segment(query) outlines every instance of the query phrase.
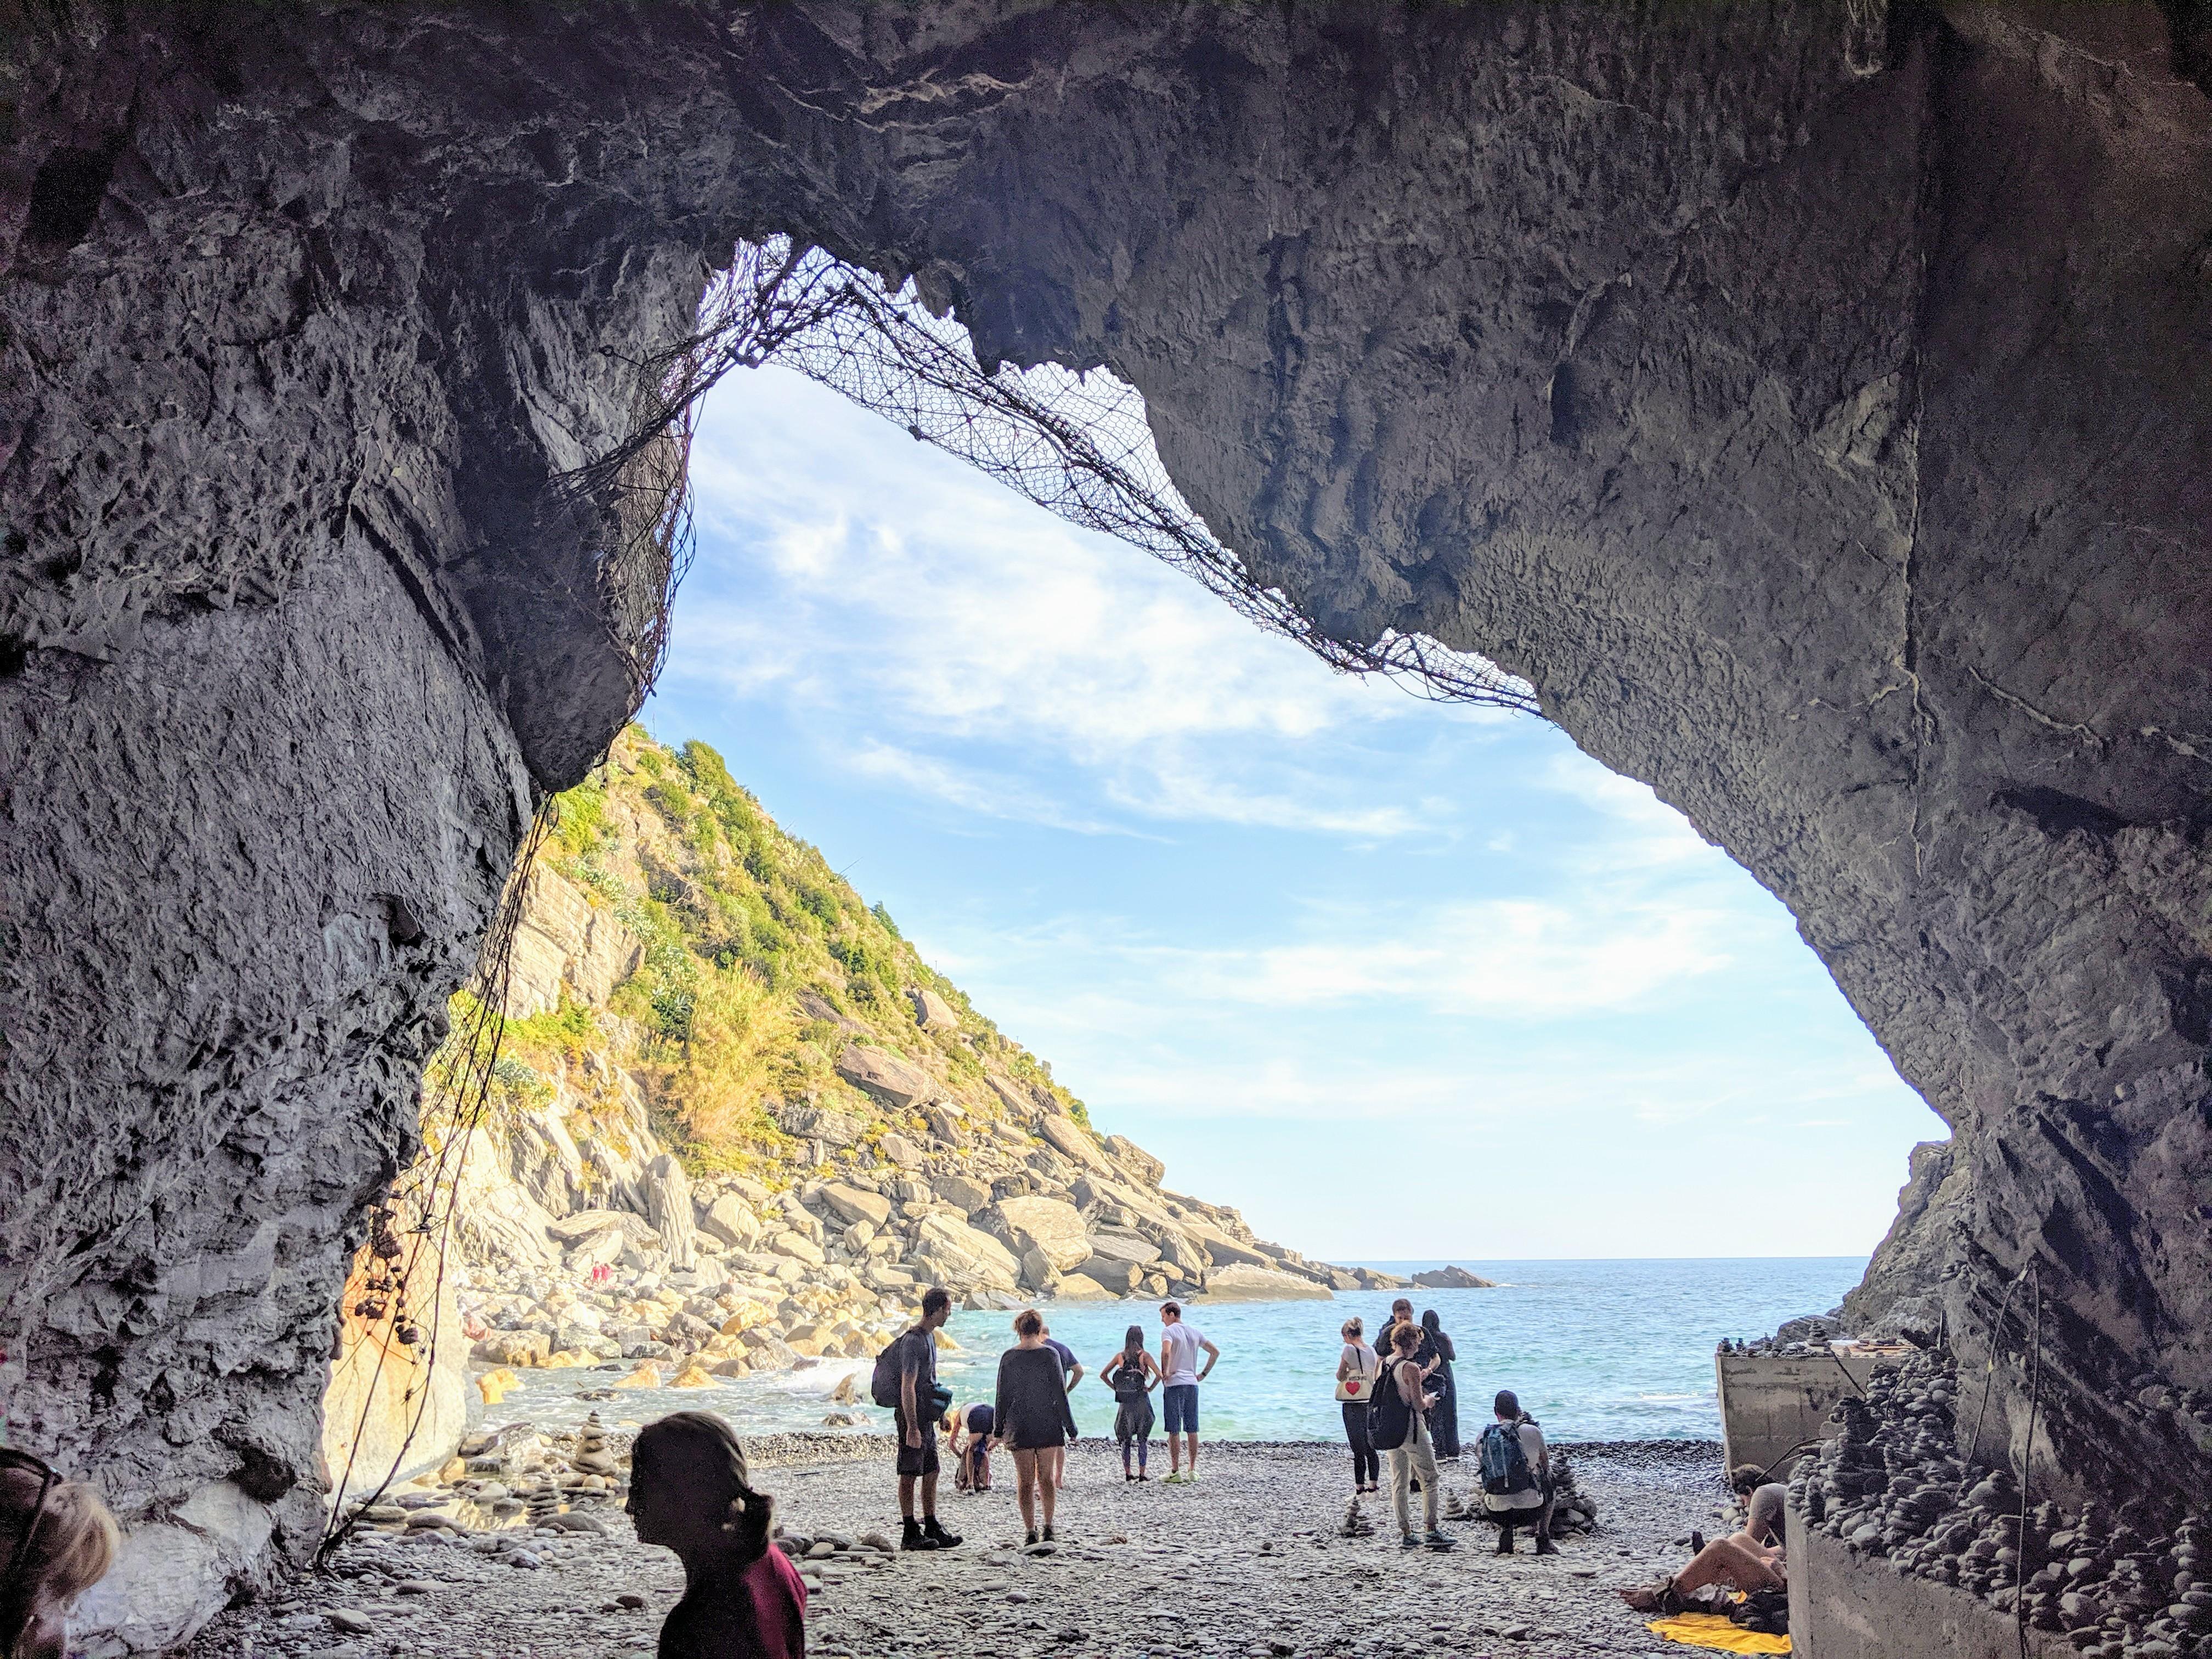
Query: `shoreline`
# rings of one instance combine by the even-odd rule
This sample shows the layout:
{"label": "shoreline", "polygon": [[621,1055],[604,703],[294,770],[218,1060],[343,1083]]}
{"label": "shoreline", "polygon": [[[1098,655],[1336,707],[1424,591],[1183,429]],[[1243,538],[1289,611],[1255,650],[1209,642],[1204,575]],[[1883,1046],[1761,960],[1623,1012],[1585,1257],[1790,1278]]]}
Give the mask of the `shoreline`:
{"label": "shoreline", "polygon": [[[781,1529],[813,1544],[800,1558],[809,1579],[808,1652],[817,1659],[1105,1659],[1168,1653],[1187,1659],[1358,1659],[1381,1622],[1397,1620],[1421,1649],[1474,1656],[1582,1659],[1595,1654],[1647,1655],[1662,1645],[1612,1592],[1679,1566],[1689,1528],[1715,1529],[1725,1514],[1718,1443],[1690,1440],[1559,1443],[1598,1513],[1592,1530],[1563,1534],[1558,1556],[1496,1556],[1489,1522],[1447,1518],[1460,1547],[1444,1553],[1400,1549],[1387,1497],[1362,1502],[1369,1535],[1343,1535],[1351,1472],[1346,1447],[1317,1441],[1206,1443],[1198,1485],[1163,1486],[1158,1447],[1151,1485],[1125,1484],[1111,1443],[1087,1438],[1071,1449],[1056,1555],[1024,1556],[1010,1460],[996,1459],[990,1493],[940,1492],[940,1511],[963,1546],[935,1554],[884,1553],[869,1543],[896,1536],[898,1510],[886,1436],[757,1436]],[[614,1492],[577,1510],[585,1530],[523,1526],[495,1535],[447,1528],[367,1529],[338,1551],[329,1574],[287,1577],[266,1600],[221,1613],[185,1651],[193,1659],[626,1659],[651,1651],[683,1579],[672,1554],[637,1544]],[[1465,1461],[1443,1468],[1446,1513],[1473,1493],[1475,1471]]]}

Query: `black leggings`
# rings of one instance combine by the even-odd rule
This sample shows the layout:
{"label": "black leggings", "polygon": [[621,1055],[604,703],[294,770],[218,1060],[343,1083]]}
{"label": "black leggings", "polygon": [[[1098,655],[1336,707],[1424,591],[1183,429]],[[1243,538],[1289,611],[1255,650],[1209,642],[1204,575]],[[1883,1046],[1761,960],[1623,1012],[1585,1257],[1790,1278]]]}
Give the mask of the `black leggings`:
{"label": "black leggings", "polygon": [[1370,1409],[1367,1401],[1342,1402],[1342,1415],[1346,1433],[1353,1455],[1355,1468],[1355,1486],[1379,1486],[1380,1455],[1371,1443],[1369,1427]]}

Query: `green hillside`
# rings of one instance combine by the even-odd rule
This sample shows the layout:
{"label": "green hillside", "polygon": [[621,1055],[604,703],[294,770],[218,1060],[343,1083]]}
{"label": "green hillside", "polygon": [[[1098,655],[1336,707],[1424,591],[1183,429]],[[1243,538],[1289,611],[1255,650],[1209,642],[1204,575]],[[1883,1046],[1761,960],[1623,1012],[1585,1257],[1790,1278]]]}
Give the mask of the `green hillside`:
{"label": "green hillside", "polygon": [[[554,1054],[599,1045],[648,1085],[657,1129],[693,1169],[770,1172],[796,1151],[766,1106],[803,1098],[871,1120],[872,1133],[921,1126],[841,1079],[836,1063],[849,1042],[866,1042],[920,1066],[987,1115],[999,1115],[991,1073],[1088,1124],[1085,1106],[1051,1078],[1050,1068],[975,1011],[963,991],[925,963],[880,903],[872,907],[811,845],[782,831],[710,746],[694,741],[672,751],[633,726],[589,781],[558,798],[558,822],[540,856],[544,865],[617,918],[639,945],[637,966],[597,1008],[564,997],[562,1009],[509,1024],[501,1087],[527,1093]],[[945,1011],[924,1025],[916,1013],[922,993]]]}

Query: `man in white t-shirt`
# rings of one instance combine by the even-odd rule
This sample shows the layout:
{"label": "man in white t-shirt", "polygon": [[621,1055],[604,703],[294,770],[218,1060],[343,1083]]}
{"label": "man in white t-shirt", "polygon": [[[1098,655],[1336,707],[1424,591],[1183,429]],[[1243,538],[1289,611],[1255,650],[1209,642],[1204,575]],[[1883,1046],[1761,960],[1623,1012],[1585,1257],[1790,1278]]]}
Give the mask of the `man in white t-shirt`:
{"label": "man in white t-shirt", "polygon": [[[1170,1300],[1161,1306],[1163,1340],[1158,1363],[1163,1376],[1162,1398],[1172,1469],[1165,1482],[1179,1484],[1194,1481],[1198,1449],[1198,1387],[1220,1358],[1218,1348],[1198,1330],[1182,1321],[1180,1304]],[[1202,1369],[1197,1362],[1201,1352],[1206,1356]]]}

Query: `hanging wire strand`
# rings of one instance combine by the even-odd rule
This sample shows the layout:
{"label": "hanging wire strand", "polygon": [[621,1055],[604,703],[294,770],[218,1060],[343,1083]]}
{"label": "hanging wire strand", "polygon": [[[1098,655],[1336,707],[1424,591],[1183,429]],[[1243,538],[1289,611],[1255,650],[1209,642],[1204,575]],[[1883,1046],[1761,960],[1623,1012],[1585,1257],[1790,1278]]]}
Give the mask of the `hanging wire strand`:
{"label": "hanging wire strand", "polygon": [[659,422],[598,465],[611,477],[658,431],[665,430],[732,368],[778,363],[806,375],[981,471],[1071,523],[1119,538],[1187,574],[1261,629],[1296,642],[1342,673],[1383,676],[1429,699],[1540,714],[1533,689],[1481,657],[1452,650],[1422,635],[1390,632],[1374,642],[1342,640],[1320,630],[1279,588],[1264,586],[1190,508],[1162,464],[1137,389],[1103,369],[1081,374],[1053,365],[985,371],[958,323],[931,315],[910,285],[895,293],[872,274],[781,237],[738,246],[732,265],[709,289],[698,331],[657,360],[643,380],[662,388]]}

